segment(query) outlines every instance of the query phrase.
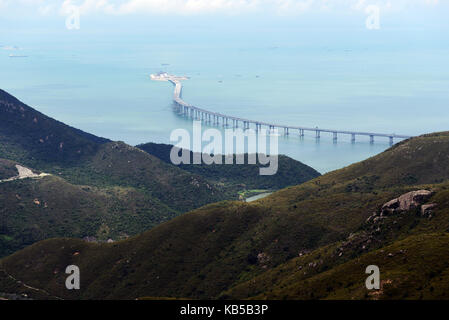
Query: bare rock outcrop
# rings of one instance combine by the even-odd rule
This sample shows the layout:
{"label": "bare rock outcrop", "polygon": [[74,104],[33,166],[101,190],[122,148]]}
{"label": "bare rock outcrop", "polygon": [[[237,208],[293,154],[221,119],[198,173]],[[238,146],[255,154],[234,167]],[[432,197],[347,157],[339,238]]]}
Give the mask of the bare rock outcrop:
{"label": "bare rock outcrop", "polygon": [[433,192],[426,190],[419,190],[417,191],[413,191],[405,194],[384,204],[381,209],[381,216],[385,216],[400,212],[407,211],[414,209],[419,207],[430,199],[433,194]]}
{"label": "bare rock outcrop", "polygon": [[405,212],[415,209],[421,210],[421,215],[430,218],[432,217],[433,209],[438,205],[434,203],[427,204],[431,197],[433,196],[434,192],[426,190],[417,190],[419,191],[414,191],[404,194],[399,197],[389,201],[383,205],[379,211],[373,213],[366,221],[366,223],[372,223],[376,224],[390,216],[398,213]]}

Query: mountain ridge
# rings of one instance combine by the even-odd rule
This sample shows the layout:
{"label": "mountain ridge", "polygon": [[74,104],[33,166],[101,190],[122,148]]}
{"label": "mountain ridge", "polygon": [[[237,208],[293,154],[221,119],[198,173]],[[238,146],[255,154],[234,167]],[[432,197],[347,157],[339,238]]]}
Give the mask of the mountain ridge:
{"label": "mountain ridge", "polygon": [[[16,277],[22,275],[23,280],[64,298],[89,299],[133,299],[141,297],[165,297],[198,299],[287,298],[312,299],[316,298],[371,299],[401,298],[400,288],[404,287],[410,297],[420,298],[419,285],[407,285],[406,278],[394,278],[394,285],[377,296],[371,296],[354,283],[354,279],[365,279],[364,267],[355,273],[354,263],[367,254],[380,263],[396,262],[385,266],[388,275],[405,270],[403,257],[416,261],[419,255],[411,254],[402,256],[396,251],[412,249],[414,237],[421,237],[425,246],[439,248],[445,245],[449,228],[449,176],[444,169],[449,160],[444,154],[449,145],[449,133],[439,133],[411,139],[361,163],[324,175],[301,185],[283,189],[266,198],[251,203],[231,202],[227,201],[208,205],[173,219],[133,238],[113,244],[89,244],[69,239],[55,239],[37,243],[0,261],[0,267]],[[433,197],[427,201],[438,203],[430,216],[414,209],[373,222],[367,222],[368,218],[379,211],[384,204],[408,192],[422,189],[433,190]],[[75,294],[63,289],[64,274],[53,274],[56,265],[58,269],[69,263],[79,265],[86,278],[83,288]],[[285,282],[300,276],[299,283],[309,282],[316,276],[325,278],[305,288],[303,294],[296,294],[297,287],[285,286]],[[338,288],[355,288],[331,295],[335,286],[334,270],[352,270]],[[426,254],[431,259],[442,259],[438,249],[429,249]],[[446,282],[438,287],[428,273],[421,281],[433,281],[432,286],[440,293]],[[261,284],[260,291],[244,289],[255,284]],[[432,153],[422,153],[428,143],[432,145]],[[7,285],[5,278],[0,278],[0,288]],[[368,179],[372,173],[380,175],[378,179]],[[409,174],[415,177],[412,184],[406,178]],[[431,166],[435,158],[444,162]],[[391,176],[389,172],[395,168],[399,174]],[[419,166],[427,169],[422,172],[414,172]],[[392,259],[386,250],[395,249]],[[39,266],[30,265],[29,261],[37,261]],[[44,263],[45,259],[52,259],[52,264]],[[396,163],[388,163],[392,158],[396,159]],[[422,297],[433,297],[429,292]],[[416,163],[409,162],[410,155]],[[424,266],[433,270],[432,264]]]}
{"label": "mountain ridge", "polygon": [[[215,180],[195,172],[190,172],[166,162],[151,154],[129,145],[94,136],[50,118],[26,105],[4,91],[0,91],[0,180],[12,178],[18,174],[16,165],[28,168],[37,173],[44,172],[52,175],[38,181],[27,179],[0,184],[0,258],[44,238],[65,236],[95,239],[101,241],[122,239],[147,230],[176,216],[210,203],[225,200],[238,200],[240,192],[246,192],[245,180],[249,177],[241,175],[242,167],[234,164],[231,174],[235,176],[231,183]],[[316,171],[288,157],[285,161],[287,166],[279,168],[281,172],[294,168],[307,172],[299,179],[306,180],[319,175]],[[269,186],[277,189],[285,185],[281,178]],[[255,183],[253,187],[259,189],[265,186]]]}

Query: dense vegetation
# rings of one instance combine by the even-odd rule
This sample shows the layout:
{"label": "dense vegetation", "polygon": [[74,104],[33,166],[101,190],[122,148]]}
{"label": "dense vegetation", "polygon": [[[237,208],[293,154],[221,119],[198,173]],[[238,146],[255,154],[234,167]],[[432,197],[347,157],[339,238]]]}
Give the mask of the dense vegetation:
{"label": "dense vegetation", "polygon": [[[94,237],[98,240],[119,239],[138,234],[187,211],[218,201],[239,199],[239,193],[247,189],[246,180],[251,181],[251,187],[262,189],[268,187],[276,189],[292,184],[293,179],[283,181],[275,175],[259,181],[257,171],[238,165],[229,166],[220,173],[229,175],[229,181],[219,181],[210,175],[188,171],[161,160],[157,157],[122,142],[112,142],[75,129],[48,117],[31,108],[0,89],[0,181],[17,175],[16,163],[28,167],[37,173],[44,172],[52,175],[39,179],[27,179],[0,183],[0,257],[5,256],[37,241],[54,237]],[[288,171],[298,174],[295,182],[303,182],[319,175],[316,171],[296,161],[285,157],[279,175],[284,177]]]}
{"label": "dense vegetation", "polygon": [[[239,190],[245,189],[250,190],[258,189],[277,190],[290,186],[298,185],[317,177],[320,175],[317,171],[286,156],[280,155],[278,159],[278,171],[276,175],[272,176],[263,176],[259,174],[259,169],[263,165],[248,165],[248,155],[244,154],[245,164],[238,165],[220,165],[216,164],[208,165],[180,164],[178,167],[193,174],[199,175],[212,181],[230,186],[234,186]],[[167,163],[171,163],[170,154],[173,146],[164,144],[147,143],[147,144],[138,145],[137,147],[157,157]],[[193,159],[193,152],[177,148],[177,153],[188,152],[190,159]],[[225,163],[225,157],[222,155],[222,163]],[[236,163],[236,157],[234,156],[234,164]]]}
{"label": "dense vegetation", "polygon": [[[37,243],[0,261],[0,292],[34,294],[11,277],[61,298],[114,298],[131,299],[141,297],[207,298],[382,299],[407,298],[447,298],[449,264],[447,246],[449,242],[449,157],[449,132],[415,138],[405,141],[377,156],[344,169],[330,173],[298,186],[287,188],[254,203],[224,202],[208,205],[176,218],[136,237],[112,244],[93,244],[71,239],[54,239]],[[407,192],[422,189],[431,190],[435,193],[425,203],[436,203],[438,207],[425,214],[418,208],[372,220],[373,213],[379,215],[383,204]],[[83,275],[81,289],[74,293],[64,289],[65,274],[61,271],[69,264],[78,264]],[[378,291],[369,291],[364,288],[365,267],[376,263],[381,269],[382,288]]]}
{"label": "dense vegetation", "polygon": [[26,105],[4,91],[0,89],[0,157],[17,161],[37,168],[39,165],[68,164],[75,164],[79,161],[95,154],[99,147],[109,140],[97,137],[66,125],[48,117]]}

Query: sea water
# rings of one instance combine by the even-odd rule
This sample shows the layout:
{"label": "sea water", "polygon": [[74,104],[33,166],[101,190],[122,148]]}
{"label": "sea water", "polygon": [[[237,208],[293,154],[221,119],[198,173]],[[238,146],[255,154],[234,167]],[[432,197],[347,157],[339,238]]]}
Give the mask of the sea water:
{"label": "sea water", "polygon": [[[201,30],[193,30],[183,33],[170,29],[151,30],[147,32],[74,32],[22,32],[2,34],[0,45],[19,46],[20,50],[0,49],[0,87],[32,107],[62,122],[94,134],[134,145],[147,142],[169,143],[170,132],[178,128],[192,129],[192,121],[173,113],[173,86],[167,82],[150,81],[149,74],[161,71],[190,77],[183,85],[183,99],[189,103],[208,110],[239,117],[288,125],[345,130],[413,135],[446,130],[449,119],[448,103],[449,99],[449,47],[440,35],[398,30],[379,30],[375,34],[361,28],[356,30],[320,30],[265,32],[239,32],[222,30],[214,33]],[[337,143],[333,141],[331,133],[321,133],[321,140],[316,140],[313,131],[301,139],[298,132],[290,131],[289,137],[279,136],[279,151],[311,166],[323,173],[340,168],[382,152],[389,147],[388,138],[376,138],[374,145],[369,143],[369,138],[357,137],[356,143],[351,143],[350,136],[339,135]],[[8,54],[27,55],[22,58],[11,58]]]}

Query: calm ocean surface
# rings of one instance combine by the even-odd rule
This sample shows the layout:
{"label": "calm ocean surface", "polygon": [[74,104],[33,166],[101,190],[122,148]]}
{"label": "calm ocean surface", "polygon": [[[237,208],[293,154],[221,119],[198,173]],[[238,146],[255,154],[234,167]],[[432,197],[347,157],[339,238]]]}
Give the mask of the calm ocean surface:
{"label": "calm ocean surface", "polygon": [[[436,35],[430,37],[426,34],[379,30],[376,34],[361,30],[357,31],[337,32],[323,30],[312,33],[278,34],[196,34],[182,37],[168,30],[165,34],[151,33],[147,36],[70,34],[58,38],[21,34],[1,35],[0,45],[17,46],[22,50],[0,50],[0,87],[41,112],[80,129],[115,140],[121,140],[133,145],[150,141],[168,143],[171,131],[177,128],[192,129],[191,121],[178,117],[172,110],[173,87],[170,83],[150,81],[149,74],[161,71],[192,77],[184,83],[183,97],[187,102],[203,108],[231,115],[284,124],[336,129],[416,135],[429,132],[448,130],[449,116],[449,46]],[[324,133],[318,144],[311,133],[301,141],[295,131],[288,137],[279,137],[280,151],[323,172],[337,169],[379,153],[389,147],[388,140],[380,138],[372,145],[362,137],[353,145],[348,137],[340,136],[337,144],[333,143],[331,135]],[[26,58],[11,58],[8,54],[27,55]]]}

